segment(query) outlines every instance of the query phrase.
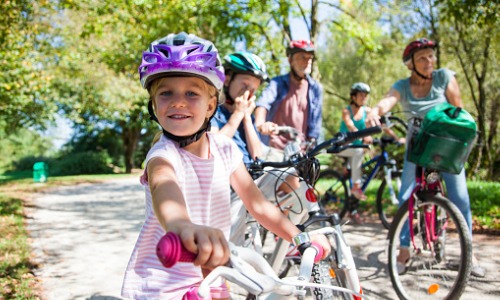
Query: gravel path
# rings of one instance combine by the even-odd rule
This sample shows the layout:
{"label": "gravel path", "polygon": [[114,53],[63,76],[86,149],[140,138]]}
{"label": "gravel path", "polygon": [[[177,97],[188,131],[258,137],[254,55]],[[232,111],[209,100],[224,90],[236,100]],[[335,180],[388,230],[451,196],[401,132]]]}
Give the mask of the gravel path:
{"label": "gravel path", "polygon": [[[32,207],[27,210],[29,222],[28,227],[33,240],[32,244],[35,256],[41,267],[35,274],[41,279],[45,300],[58,300],[81,299],[104,300],[120,299],[120,291],[123,274],[144,217],[144,192],[136,176],[97,184],[87,184],[69,187],[63,187],[40,194],[36,196]],[[371,299],[395,299],[396,297],[385,269],[386,256],[385,251],[385,241],[386,231],[378,222],[359,226],[345,226],[345,235],[353,250],[365,294]],[[500,240],[498,236],[475,235],[474,239],[477,255],[487,270],[487,278],[471,280],[462,299],[481,300],[500,299],[500,256],[496,253],[500,247]]]}

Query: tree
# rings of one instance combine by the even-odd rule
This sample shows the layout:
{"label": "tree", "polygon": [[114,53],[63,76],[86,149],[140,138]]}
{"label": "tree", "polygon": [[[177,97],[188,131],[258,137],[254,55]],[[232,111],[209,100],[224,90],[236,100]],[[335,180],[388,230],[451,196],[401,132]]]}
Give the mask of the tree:
{"label": "tree", "polygon": [[46,71],[46,67],[51,64],[51,58],[46,55],[50,49],[51,37],[45,34],[50,21],[48,17],[53,9],[47,1],[14,0],[16,1],[0,1],[0,8],[1,12],[0,17],[0,124],[6,131],[12,131],[22,126],[26,127],[33,126],[41,128],[45,127],[47,120],[52,120],[52,115],[56,108],[51,99],[51,94],[48,88],[52,78],[51,74]]}
{"label": "tree", "polygon": [[63,46],[60,50],[61,56],[54,72],[58,75],[52,86],[59,93],[58,104],[75,123],[92,127],[98,124],[107,123],[121,134],[124,147],[125,166],[128,173],[134,166],[134,153],[144,128],[154,129],[156,125],[149,122],[146,107],[148,96],[138,82],[137,68],[140,64],[141,54],[148,47],[150,42],[171,32],[186,31],[214,41],[221,53],[230,48],[235,40],[243,38],[249,46],[260,44],[253,33],[256,24],[246,20],[256,11],[264,10],[266,6],[259,1],[250,1],[241,5],[232,1],[218,1],[202,2],[189,0],[185,1],[169,1],[167,5],[154,1],[133,2],[127,1],[104,2],[88,0],[75,3],[71,2],[63,3],[65,8],[58,27],[58,34],[63,38]]}
{"label": "tree", "polygon": [[459,63],[469,91],[466,95],[472,99],[476,112],[479,133],[478,142],[478,148],[475,152],[475,160],[471,174],[478,174],[482,166],[487,167],[487,177],[493,180],[494,168],[494,163],[499,160],[500,152],[498,145],[498,111],[500,107],[500,93],[498,89],[499,75],[498,56],[500,46],[498,42],[500,38],[499,30],[500,24],[498,17],[499,6],[495,1],[473,0],[465,1],[439,1],[442,5],[443,24],[443,28],[447,28],[447,46],[447,50],[454,54]]}

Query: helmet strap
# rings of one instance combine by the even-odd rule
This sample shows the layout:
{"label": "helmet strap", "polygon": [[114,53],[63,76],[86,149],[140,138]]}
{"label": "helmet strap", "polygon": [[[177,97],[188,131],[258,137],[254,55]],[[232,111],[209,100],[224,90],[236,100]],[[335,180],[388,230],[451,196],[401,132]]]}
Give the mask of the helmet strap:
{"label": "helmet strap", "polygon": [[354,100],[351,100],[351,105],[355,106],[356,108],[360,108],[361,106],[357,104]]}
{"label": "helmet strap", "polygon": [[300,81],[306,78],[305,76],[303,77],[299,76],[295,70],[294,71],[293,67],[291,67],[291,72],[293,77],[298,81]]}
{"label": "helmet strap", "polygon": [[235,103],[234,99],[230,96],[229,89],[230,86],[235,76],[235,74],[233,73],[227,85],[228,86],[224,85],[223,90],[225,97],[225,103],[230,104],[228,105],[232,105]]}
{"label": "helmet strap", "polygon": [[[177,136],[172,134],[168,132],[162,127],[163,134],[168,138],[178,143],[179,147],[183,148],[197,141],[202,137],[204,133],[210,131],[211,125],[210,120],[212,119],[213,115],[206,119],[204,123],[198,131],[192,135],[188,136]],[[150,115],[150,120],[156,121],[161,126],[157,118],[154,113],[153,104],[151,99],[148,103],[148,111]]]}

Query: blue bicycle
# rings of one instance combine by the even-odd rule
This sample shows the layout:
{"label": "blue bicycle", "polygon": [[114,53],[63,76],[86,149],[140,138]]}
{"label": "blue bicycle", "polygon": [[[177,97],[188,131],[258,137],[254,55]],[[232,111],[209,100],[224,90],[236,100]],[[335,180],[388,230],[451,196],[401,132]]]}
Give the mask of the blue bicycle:
{"label": "blue bicycle", "polygon": [[[397,161],[391,157],[386,148],[390,145],[400,145],[398,141],[392,136],[383,136],[379,139],[374,139],[374,145],[380,146],[380,153],[362,165],[363,170],[367,169],[370,170],[363,178],[361,190],[365,192],[372,179],[379,177],[382,180],[377,193],[376,205],[380,220],[385,228],[389,229],[393,218],[398,208],[398,202],[397,197],[401,183],[402,166],[398,165]],[[361,201],[351,194],[352,183],[351,178],[351,170],[347,167],[342,173],[330,168],[328,168],[320,173],[318,181],[314,187],[321,193],[320,205],[326,213],[338,213],[342,219],[348,214],[352,216],[356,215]],[[407,127],[406,123],[400,119],[394,116],[387,116],[384,121],[387,127],[396,132],[401,136],[405,136]],[[348,148],[365,147],[369,147],[366,145],[354,145],[353,144],[329,148],[326,153],[337,154]]]}

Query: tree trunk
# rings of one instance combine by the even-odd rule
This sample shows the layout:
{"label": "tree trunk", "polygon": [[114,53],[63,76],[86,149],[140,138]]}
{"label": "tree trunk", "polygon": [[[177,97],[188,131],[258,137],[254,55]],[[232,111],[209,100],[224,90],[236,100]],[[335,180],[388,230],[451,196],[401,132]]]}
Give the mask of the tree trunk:
{"label": "tree trunk", "polygon": [[125,173],[130,174],[135,166],[134,163],[134,154],[137,147],[138,143],[141,133],[141,128],[131,127],[127,127],[126,122],[120,122],[122,129],[122,139],[124,147],[124,151]]}

